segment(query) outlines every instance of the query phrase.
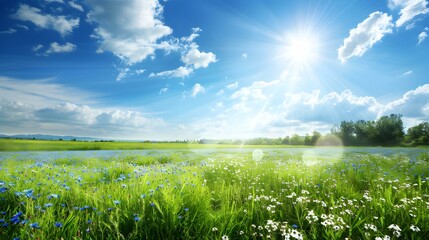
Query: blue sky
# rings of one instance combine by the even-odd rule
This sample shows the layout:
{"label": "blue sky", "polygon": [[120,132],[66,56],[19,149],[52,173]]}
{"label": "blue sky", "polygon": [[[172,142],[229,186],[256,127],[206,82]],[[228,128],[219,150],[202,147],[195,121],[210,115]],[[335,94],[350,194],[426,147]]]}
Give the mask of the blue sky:
{"label": "blue sky", "polygon": [[0,16],[0,134],[33,133],[85,136],[119,139],[169,139],[281,137],[295,133],[304,134],[315,130],[325,133],[342,120],[374,120],[381,116],[393,113],[402,114],[406,127],[429,120],[429,38],[429,5],[427,0],[345,1],[272,1],[240,0],[231,1],[151,0],[140,1],[68,0],[1,1]]}

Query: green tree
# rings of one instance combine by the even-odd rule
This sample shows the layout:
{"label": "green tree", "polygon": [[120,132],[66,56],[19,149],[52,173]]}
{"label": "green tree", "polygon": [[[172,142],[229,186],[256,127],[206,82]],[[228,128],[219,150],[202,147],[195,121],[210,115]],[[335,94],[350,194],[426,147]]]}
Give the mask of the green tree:
{"label": "green tree", "polygon": [[406,136],[407,142],[409,142],[416,145],[428,145],[429,143],[429,124],[428,122],[424,122],[408,129],[407,134],[407,138]]}
{"label": "green tree", "polygon": [[389,115],[391,116],[384,116],[378,119],[375,124],[375,140],[377,144],[384,146],[390,146],[397,145],[404,140],[404,135],[403,128],[402,115],[394,114]]}

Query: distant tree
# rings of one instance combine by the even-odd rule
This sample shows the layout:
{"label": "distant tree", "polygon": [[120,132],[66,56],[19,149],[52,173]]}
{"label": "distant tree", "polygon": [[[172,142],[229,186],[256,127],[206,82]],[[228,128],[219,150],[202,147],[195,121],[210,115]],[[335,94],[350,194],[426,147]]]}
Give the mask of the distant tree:
{"label": "distant tree", "polygon": [[344,145],[353,145],[355,142],[355,133],[354,135],[355,130],[355,126],[353,122],[354,121],[342,121],[340,125],[339,132],[339,136],[342,140]]}
{"label": "distant tree", "polygon": [[304,144],[307,145],[311,145],[312,141],[312,137],[308,134],[306,134],[304,138]]}
{"label": "distant tree", "polygon": [[281,143],[286,145],[290,144],[290,138],[291,137],[287,136],[283,138],[281,142]]}
{"label": "distant tree", "polygon": [[375,124],[375,140],[377,144],[384,146],[391,146],[400,144],[404,139],[403,124],[402,119],[402,115],[394,114],[389,115],[391,116],[384,116],[378,119]]}
{"label": "distant tree", "polygon": [[356,138],[356,145],[372,145],[374,142],[375,126],[375,122],[373,121],[358,120],[354,125],[354,127]]}
{"label": "distant tree", "polygon": [[293,145],[304,145],[304,141],[303,137],[300,136],[296,134],[294,134],[290,139],[290,144]]}
{"label": "distant tree", "polygon": [[313,133],[311,139],[311,145],[314,145],[312,146],[316,145],[317,141],[322,137],[322,134],[321,133],[317,131],[313,131]]}
{"label": "distant tree", "polygon": [[411,143],[415,145],[428,145],[429,143],[429,124],[428,122],[424,122],[408,129],[406,138],[407,142]]}

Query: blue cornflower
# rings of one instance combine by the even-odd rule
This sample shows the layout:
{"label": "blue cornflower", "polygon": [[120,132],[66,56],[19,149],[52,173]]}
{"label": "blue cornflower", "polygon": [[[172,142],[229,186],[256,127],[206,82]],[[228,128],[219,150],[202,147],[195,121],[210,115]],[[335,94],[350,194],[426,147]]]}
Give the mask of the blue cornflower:
{"label": "blue cornflower", "polygon": [[43,206],[47,208],[53,206],[53,204],[52,203],[48,203]]}
{"label": "blue cornflower", "polygon": [[119,200],[115,200],[112,202],[116,205],[117,205],[121,202]]}
{"label": "blue cornflower", "polygon": [[89,224],[91,224],[93,221],[90,219],[88,219],[87,222]]}
{"label": "blue cornflower", "polygon": [[299,228],[298,227],[298,225],[296,224],[292,224],[292,227],[295,229]]}
{"label": "blue cornflower", "polygon": [[4,223],[3,222],[2,227],[6,227],[10,224],[7,223]]}
{"label": "blue cornflower", "polygon": [[184,210],[185,212],[189,211],[189,208],[185,208]]}
{"label": "blue cornflower", "polygon": [[40,227],[37,222],[30,224],[30,227],[33,228],[39,229]]}
{"label": "blue cornflower", "polygon": [[12,217],[10,220],[14,225],[19,223],[20,221],[19,217],[24,213],[21,211],[17,213],[13,216]]}
{"label": "blue cornflower", "polygon": [[140,217],[136,216],[135,215],[134,219],[136,222],[140,220]]}
{"label": "blue cornflower", "polygon": [[1,189],[0,187],[0,193],[3,193],[7,191],[7,188],[6,187],[2,187]]}
{"label": "blue cornflower", "polygon": [[55,222],[54,226],[59,228],[63,227],[63,224],[60,222]]}

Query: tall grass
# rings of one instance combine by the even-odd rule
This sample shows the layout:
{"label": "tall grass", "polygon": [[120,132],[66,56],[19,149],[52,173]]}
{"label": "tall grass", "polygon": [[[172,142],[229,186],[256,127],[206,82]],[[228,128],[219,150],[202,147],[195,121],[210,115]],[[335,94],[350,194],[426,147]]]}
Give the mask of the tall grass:
{"label": "tall grass", "polygon": [[322,160],[310,165],[299,155],[291,155],[267,152],[261,161],[253,161],[251,153],[216,153],[199,155],[184,152],[159,155],[112,158],[107,160],[97,159],[63,159],[41,162],[30,160],[19,161],[11,159],[0,162],[0,239],[126,239],[223,239],[365,239],[387,238],[396,239],[429,239],[429,183],[429,163],[422,158],[412,161],[402,154],[389,157],[365,154],[347,154],[341,159],[333,161]]}

